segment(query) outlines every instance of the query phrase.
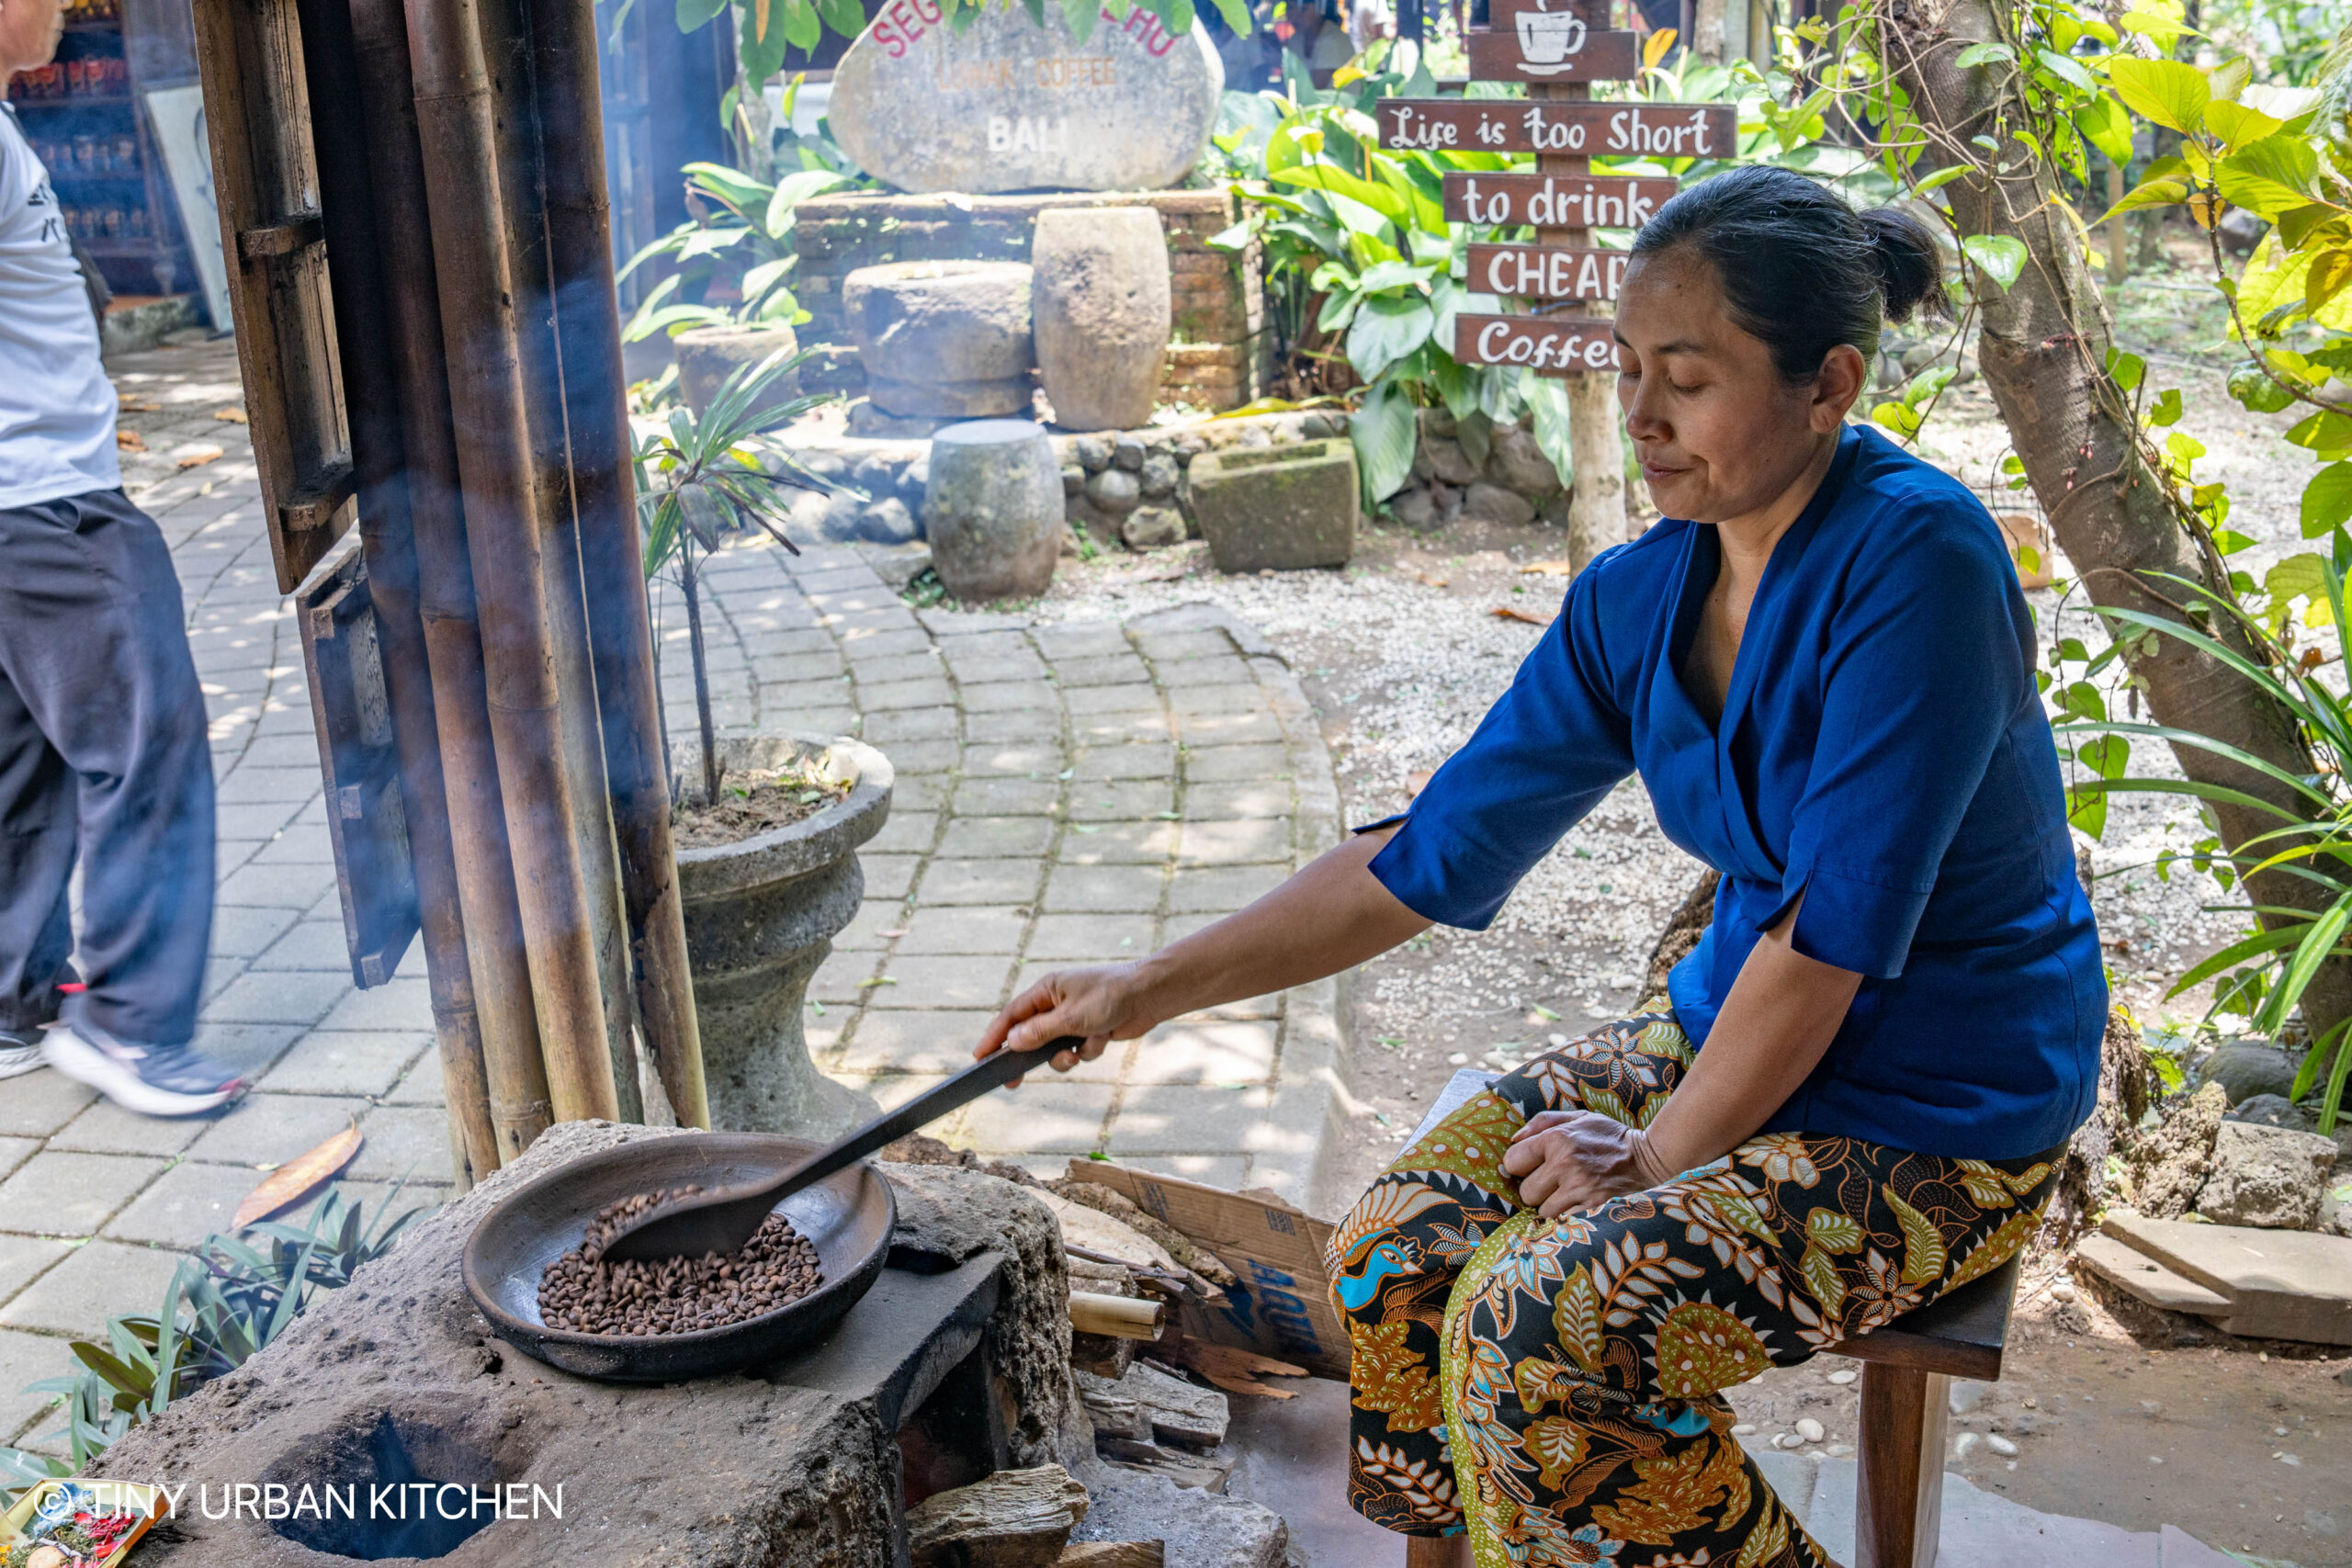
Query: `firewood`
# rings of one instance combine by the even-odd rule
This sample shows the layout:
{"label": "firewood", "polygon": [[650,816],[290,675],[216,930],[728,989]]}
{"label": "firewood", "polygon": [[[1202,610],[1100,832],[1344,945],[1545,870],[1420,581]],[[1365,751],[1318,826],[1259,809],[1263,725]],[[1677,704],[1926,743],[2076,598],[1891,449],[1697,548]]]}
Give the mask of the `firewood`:
{"label": "firewood", "polygon": [[998,1472],[970,1484],[933,1495],[906,1512],[911,1568],[1048,1568],[1059,1560],[1073,1528],[1086,1517],[1089,1503],[1085,1489],[1059,1465],[1050,1464],[1031,1469]]}
{"label": "firewood", "polygon": [[1163,1540],[1153,1540],[1139,1541],[1083,1541],[1069,1543],[1055,1568],[1164,1568],[1165,1552]]}

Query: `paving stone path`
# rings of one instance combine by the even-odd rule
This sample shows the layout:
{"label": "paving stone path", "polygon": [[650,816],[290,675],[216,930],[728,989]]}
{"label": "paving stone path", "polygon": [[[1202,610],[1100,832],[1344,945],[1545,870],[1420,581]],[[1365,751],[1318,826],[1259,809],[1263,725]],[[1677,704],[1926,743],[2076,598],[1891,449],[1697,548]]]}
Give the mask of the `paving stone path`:
{"label": "paving stone path", "polygon": [[[1255,897],[1336,840],[1338,800],[1327,753],[1295,679],[1250,629],[1203,605],[1117,623],[1033,625],[1022,616],[911,611],[854,551],[818,547],[796,559],[763,543],[728,550],[709,564],[709,655],[719,725],[861,736],[890,756],[899,775],[891,821],[863,855],[868,901],[811,986],[808,1037],[823,1069],[894,1104],[956,1068],[990,1013],[1030,976],[1058,964],[1144,953]],[[108,1315],[153,1311],[180,1255],[219,1229],[266,1170],[356,1122],[367,1140],[344,1185],[372,1208],[403,1180],[402,1206],[448,1196],[449,1146],[421,954],[413,949],[390,983],[361,992],[349,976],[298,631],[275,583],[245,426],[213,415],[240,406],[235,355],[226,344],[123,356],[110,366],[146,451],[125,453],[126,488],[161,524],[179,568],[192,643],[209,706],[220,799],[219,900],[198,1044],[251,1075],[255,1091],[219,1117],[162,1122],[125,1113],[46,1069],[0,1085],[0,1441],[31,1442],[55,1424],[23,1384],[66,1370],[63,1337],[100,1333]],[[1315,1165],[1339,1080],[1335,990],[1328,983],[1179,1021],[1073,1073],[973,1107],[943,1131],[956,1142],[1046,1168],[1095,1150],[1151,1168],[1323,1203]],[[663,699],[673,733],[695,724],[684,622],[673,592],[662,601]]]}

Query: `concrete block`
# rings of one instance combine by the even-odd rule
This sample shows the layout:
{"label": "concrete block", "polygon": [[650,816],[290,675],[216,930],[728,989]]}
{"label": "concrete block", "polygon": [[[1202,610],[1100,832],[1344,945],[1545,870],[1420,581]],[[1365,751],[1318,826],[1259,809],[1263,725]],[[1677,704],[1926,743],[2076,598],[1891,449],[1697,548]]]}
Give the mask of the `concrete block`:
{"label": "concrete block", "polygon": [[920,908],[903,917],[896,928],[904,933],[896,941],[895,951],[901,957],[915,954],[998,954],[1009,959],[1018,948],[1028,914],[1024,907],[1013,906],[961,906],[957,907]]}
{"label": "concrete block", "polygon": [[361,1117],[362,1147],[345,1172],[354,1179],[407,1179],[435,1182],[447,1181],[452,1176],[452,1157],[447,1112],[442,1108],[380,1106]]}
{"label": "concrete block", "polygon": [[937,859],[929,862],[921,885],[918,901],[923,905],[1026,906],[1036,895],[1041,867],[1035,859]]}
{"label": "concrete block", "polygon": [[[101,1098],[47,1140],[50,1150],[156,1156],[168,1156],[180,1153],[206,1129],[208,1122],[199,1118],[154,1118],[130,1111]],[[29,1140],[0,1139],[0,1172],[20,1165],[17,1145],[21,1145],[25,1154],[37,1145]]]}
{"label": "concrete block", "polygon": [[1171,913],[1228,913],[1240,908],[1280,885],[1290,874],[1287,865],[1214,866],[1177,871],[1170,883],[1168,907]]}
{"label": "concrete block", "polygon": [[165,1162],[159,1158],[45,1150],[22,1165],[0,1185],[0,1212],[13,1226],[51,1235],[85,1235],[93,1234],[163,1170]]}
{"label": "concrete block", "polygon": [[1056,865],[1047,882],[1043,907],[1046,913],[1154,913],[1159,908],[1163,877],[1159,866],[1106,864],[1091,866]]}
{"label": "concrete block", "polygon": [[901,899],[908,894],[923,857],[914,854],[878,854],[860,852],[858,859],[865,878],[866,899]]}
{"label": "concrete block", "polygon": [[0,1442],[15,1442],[19,1432],[28,1427],[34,1434],[43,1434],[62,1422],[62,1415],[49,1414],[60,1395],[26,1391],[28,1383],[68,1374],[76,1365],[64,1343],[58,1338],[0,1329]]}
{"label": "concrete block", "polygon": [[309,1150],[348,1127],[354,1119],[368,1109],[367,1101],[359,1098],[258,1093],[248,1095],[213,1123],[188,1150],[188,1158],[211,1163],[252,1167],[264,1163],[281,1163]]}
{"label": "concrete block", "polygon": [[217,957],[254,958],[266,951],[300,921],[300,915],[291,909],[248,907],[221,907],[215,911],[210,941],[210,953]]}
{"label": "concrete block", "polygon": [[1359,486],[1351,444],[1326,440],[1279,447],[1233,449],[1202,454],[1188,468],[1185,488],[1192,513],[1220,570],[1230,572],[1343,566],[1352,554],[1357,521]]}
{"label": "concrete block", "polygon": [[1153,931],[1156,920],[1148,914],[1046,914],[1036,918],[1025,953],[1030,963],[1068,964],[1125,961],[1154,950]]}
{"label": "concrete block", "polygon": [[1021,777],[967,777],[956,785],[955,808],[961,815],[985,817],[1047,814],[1061,797],[1060,782],[1049,776],[1042,779]]}
{"label": "concrete block", "polygon": [[868,1010],[930,1010],[941,1008],[996,1009],[1006,999],[1006,985],[1013,964],[1008,955],[921,954],[895,956],[884,964],[880,974],[891,983],[869,987]]}
{"label": "concrete block", "polygon": [[1071,790],[1066,815],[1070,822],[1128,822],[1173,820],[1174,812],[1174,788],[1172,781],[1162,779],[1091,780]]}
{"label": "concrete block", "polygon": [[1127,744],[1089,746],[1079,752],[1071,764],[1075,779],[1089,784],[1101,781],[1173,778],[1176,772],[1176,751],[1174,746],[1145,740]]}
{"label": "concrete block", "polygon": [[1059,723],[1057,707],[1037,712],[1037,728],[1034,738],[1025,743],[993,743],[966,747],[960,762],[967,776],[1013,777],[1052,781],[1067,764],[1059,742]]}
{"label": "concrete block", "polygon": [[956,1010],[867,1010],[858,1021],[848,1043],[838,1048],[827,1067],[830,1072],[865,1074],[913,1073],[930,1076],[949,1075],[970,1065],[972,1050],[994,1015],[993,1008]]}
{"label": "concrete block", "polygon": [[164,1172],[103,1229],[106,1236],[119,1241],[165,1246],[187,1252],[196,1249],[211,1235],[232,1233],[236,1208],[264,1179],[263,1174],[247,1168],[183,1161]]}
{"label": "concrete block", "polygon": [[987,1095],[964,1111],[949,1141],[984,1152],[1053,1153],[1082,1154],[1102,1147],[1102,1128],[1117,1089],[1108,1082],[1071,1082],[1046,1069],[1029,1077],[1020,1089]]}
{"label": "concrete block", "polygon": [[1028,858],[1043,856],[1048,850],[1056,826],[1052,818],[1044,816],[958,816],[949,824],[936,852],[941,861],[958,859]]}
{"label": "concrete block", "polygon": [[1217,821],[1187,821],[1183,826],[1178,859],[1179,868],[1280,863],[1288,864],[1293,859],[1292,825],[1285,818],[1269,817],[1253,819]]}
{"label": "concrete block", "polygon": [[0,1303],[11,1298],[49,1268],[74,1250],[74,1244],[56,1237],[0,1235]]}
{"label": "concrete block", "polygon": [[1272,1021],[1238,1022],[1191,1016],[1163,1024],[1145,1036],[1127,1078],[1131,1084],[1228,1087],[1238,1084],[1266,1084],[1273,1081],[1280,1027]]}
{"label": "concrete block", "polygon": [[322,1029],[366,1031],[383,1030],[429,1031],[432,1026],[431,1002],[427,982],[421,976],[403,976],[368,990],[351,990],[319,1024]]}
{"label": "concrete block", "polygon": [[1293,807],[1293,785],[1289,781],[1270,780],[1246,783],[1191,782],[1185,793],[1185,818],[1188,826],[1208,822],[1288,815]]}
{"label": "concrete block", "polygon": [[935,705],[927,707],[878,711],[867,714],[859,732],[863,739],[878,746],[905,741],[952,739],[958,734],[958,715],[952,706]]}
{"label": "concrete block", "polygon": [[1105,1148],[1116,1158],[1132,1154],[1223,1153],[1245,1147],[1245,1134],[1261,1120],[1270,1095],[1263,1087],[1228,1089],[1191,1085],[1131,1085],[1123,1095],[1119,1111],[1111,1127]]}
{"label": "concrete block", "polygon": [[1293,763],[1285,747],[1270,744],[1204,747],[1188,750],[1184,757],[1184,773],[1188,784],[1204,783],[1218,784],[1285,781],[1293,771]]}
{"label": "concrete block", "polygon": [[937,819],[935,814],[911,811],[902,812],[894,809],[886,824],[867,843],[874,852],[927,852],[932,849],[936,836]]}
{"label": "concrete block", "polygon": [[1158,865],[1166,862],[1175,852],[1178,840],[1178,823],[1161,821],[1114,823],[1071,823],[1058,848],[1057,859],[1063,864],[1088,865],[1125,863]]}

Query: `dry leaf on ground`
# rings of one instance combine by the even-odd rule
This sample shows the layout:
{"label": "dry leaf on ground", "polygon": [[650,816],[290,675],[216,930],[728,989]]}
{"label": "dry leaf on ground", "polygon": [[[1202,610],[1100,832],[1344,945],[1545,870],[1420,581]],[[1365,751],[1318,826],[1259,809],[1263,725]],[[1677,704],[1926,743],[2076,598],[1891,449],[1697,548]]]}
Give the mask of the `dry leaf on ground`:
{"label": "dry leaf on ground", "polygon": [[134,412],[162,412],[163,405],[157,402],[119,396],[119,412],[126,413]]}
{"label": "dry leaf on ground", "polygon": [[243,1229],[287,1208],[343,1169],[357,1153],[364,1140],[355,1122],[352,1126],[297,1157],[279,1166],[239,1204],[232,1220],[233,1228]]}
{"label": "dry leaf on ground", "polygon": [[249,423],[249,416],[243,409],[236,407],[225,407],[213,412],[211,417],[216,421],[242,424]]}
{"label": "dry leaf on ground", "polygon": [[1306,1377],[1306,1369],[1241,1348],[1170,1335],[1150,1348],[1150,1357],[1193,1371],[1222,1390],[1279,1399],[1295,1398],[1295,1392],[1259,1381],[1261,1376]]}
{"label": "dry leaf on ground", "polygon": [[1550,617],[1538,616],[1510,606],[1500,606],[1490,609],[1489,613],[1493,617],[1515,621],[1537,626],[1547,626],[1552,624]]}
{"label": "dry leaf on ground", "polygon": [[1555,559],[1532,562],[1521,565],[1518,570],[1522,574],[1539,574],[1568,577],[1574,574],[1574,565],[1566,559]]}
{"label": "dry leaf on ground", "polygon": [[219,459],[225,455],[224,449],[217,445],[192,448],[184,448],[175,453],[176,467],[185,469],[204,466]]}
{"label": "dry leaf on ground", "polygon": [[1419,573],[1416,578],[1423,584],[1437,589],[1443,589],[1449,586],[1450,580],[1443,577],[1431,576],[1426,573]]}
{"label": "dry leaf on ground", "polygon": [[141,434],[136,430],[118,428],[116,439],[119,449],[135,452],[142,452],[148,449]]}

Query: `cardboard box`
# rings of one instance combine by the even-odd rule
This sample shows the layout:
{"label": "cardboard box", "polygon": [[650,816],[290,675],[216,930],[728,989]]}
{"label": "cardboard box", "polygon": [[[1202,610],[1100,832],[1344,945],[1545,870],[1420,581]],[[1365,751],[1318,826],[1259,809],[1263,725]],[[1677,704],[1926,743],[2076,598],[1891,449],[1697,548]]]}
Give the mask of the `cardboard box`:
{"label": "cardboard box", "polygon": [[1233,1192],[1184,1179],[1136,1170],[1111,1162],[1072,1158],[1067,1173],[1069,1179],[1105,1186],[1126,1196],[1148,1213],[1216,1253],[1236,1273],[1240,1284],[1227,1288],[1225,1301],[1211,1306],[1186,1298],[1181,1304],[1177,1327],[1189,1337],[1250,1349],[1305,1366],[1315,1375],[1345,1381],[1350,1371],[1350,1340],[1330,1297],[1323,1254],[1334,1228],[1268,1192]]}

